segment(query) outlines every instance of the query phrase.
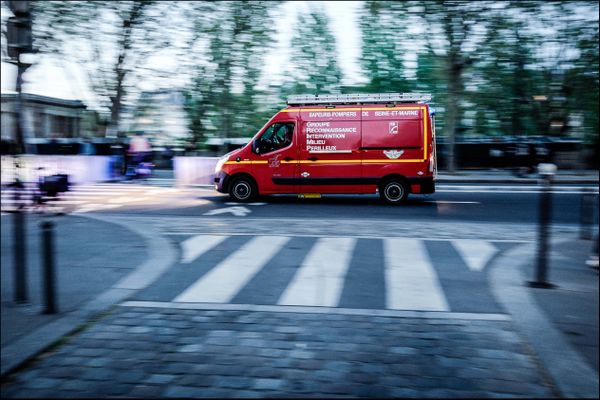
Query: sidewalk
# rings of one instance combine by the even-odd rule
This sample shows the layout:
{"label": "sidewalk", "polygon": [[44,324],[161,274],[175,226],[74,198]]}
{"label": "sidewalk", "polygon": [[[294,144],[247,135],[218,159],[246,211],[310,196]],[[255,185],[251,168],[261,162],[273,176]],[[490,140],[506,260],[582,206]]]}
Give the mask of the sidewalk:
{"label": "sidewalk", "polygon": [[[2,218],[2,397],[93,397],[116,396],[139,397],[331,397],[340,396],[363,397],[598,397],[598,271],[584,265],[592,243],[574,238],[563,239],[551,245],[549,281],[559,286],[555,289],[531,289],[524,284],[533,276],[535,245],[521,245],[497,258],[488,274],[490,286],[506,314],[471,314],[436,312],[208,304],[174,305],[170,303],[141,304],[125,301],[129,295],[160,275],[173,262],[171,245],[154,233],[132,225],[123,228],[101,220],[69,216],[56,219],[58,229],[80,240],[61,249],[79,255],[71,268],[91,267],[75,279],[97,281],[69,302],[58,302],[64,314],[49,319],[30,310],[39,311],[39,300],[32,300],[32,308],[11,306],[10,282],[3,274],[12,272],[10,241],[10,215]],[[105,254],[111,254],[111,266],[124,270],[111,275],[106,271]],[[13,312],[13,320],[24,319],[21,324],[7,323],[4,312]],[[15,357],[22,362],[39,353],[31,362],[18,366]],[[90,243],[103,247],[92,254]],[[33,249],[28,252],[33,264],[36,253]],[[31,293],[40,284],[31,280]],[[37,235],[34,222],[28,233]]]}
{"label": "sidewalk", "polygon": [[[436,183],[464,183],[497,184],[539,184],[539,175],[536,173],[527,174],[524,176],[518,176],[509,170],[460,170],[450,175],[446,170],[439,170]],[[593,184],[598,185],[599,179],[599,171],[587,170],[558,170],[556,174],[553,178],[553,184]]]}
{"label": "sidewalk", "polygon": [[[145,260],[147,253],[146,244],[143,238],[120,226],[82,216],[50,216],[26,213],[26,273],[27,303],[16,305],[14,293],[14,264],[13,213],[1,216],[1,266],[1,318],[2,374],[13,368],[84,322],[97,311],[111,304],[107,295],[112,287]],[[45,306],[42,291],[43,284],[42,275],[41,230],[40,225],[41,221],[52,221],[54,225],[54,236],[57,314],[44,314]]]}
{"label": "sidewalk", "polygon": [[584,264],[590,254],[593,242],[572,237],[552,240],[547,266],[547,282],[555,286],[551,288],[532,288],[527,283],[535,280],[537,264],[537,244],[521,246],[504,254],[490,274],[490,284],[498,300],[512,317],[519,330],[527,339],[562,396],[567,397],[598,397],[599,389],[598,371],[599,297],[598,270]]}

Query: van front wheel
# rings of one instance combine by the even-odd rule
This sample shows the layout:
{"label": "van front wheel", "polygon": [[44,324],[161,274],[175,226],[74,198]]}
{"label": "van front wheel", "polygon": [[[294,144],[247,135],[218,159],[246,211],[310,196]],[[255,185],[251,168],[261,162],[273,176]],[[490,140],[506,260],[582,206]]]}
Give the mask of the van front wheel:
{"label": "van front wheel", "polygon": [[255,199],[257,195],[258,191],[254,182],[250,178],[244,177],[240,177],[233,179],[229,187],[229,194],[232,200],[239,202],[249,202]]}
{"label": "van front wheel", "polygon": [[403,203],[406,199],[408,195],[408,187],[406,183],[401,179],[396,178],[394,179],[390,179],[385,181],[380,185],[379,190],[381,199],[387,203],[392,204],[398,204]]}

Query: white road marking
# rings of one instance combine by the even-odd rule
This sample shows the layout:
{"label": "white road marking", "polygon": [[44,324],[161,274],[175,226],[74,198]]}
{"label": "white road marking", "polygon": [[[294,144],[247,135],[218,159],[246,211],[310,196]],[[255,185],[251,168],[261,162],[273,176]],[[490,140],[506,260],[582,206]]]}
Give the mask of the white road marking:
{"label": "white road marking", "polygon": [[201,235],[197,235],[190,238],[181,243],[182,253],[181,263],[190,263],[209,250],[213,248],[227,238],[227,236]]}
{"label": "white road marking", "polygon": [[97,204],[93,203],[95,204],[87,204],[73,211],[73,213],[83,213],[87,212],[104,210],[108,209],[117,208],[121,205],[103,204]]}
{"label": "white road marking", "polygon": [[245,207],[241,206],[233,206],[235,207],[230,207],[211,210],[205,213],[203,213],[203,215],[207,215],[209,216],[221,214],[231,213],[235,216],[239,216],[243,217],[251,213],[251,212],[252,211]]}
{"label": "white road marking", "polygon": [[252,239],[207,273],[174,299],[175,302],[209,302],[222,303],[229,302],[247,283],[280,249],[291,238],[282,236],[258,236]]}
{"label": "white road marking", "polygon": [[487,241],[475,239],[457,239],[451,241],[452,245],[456,249],[470,269],[474,271],[482,271],[487,263],[499,250],[492,244]]}
{"label": "white road marking", "polygon": [[108,203],[115,204],[121,204],[147,200],[149,199],[148,197],[132,196],[128,197],[121,197],[108,199]]}
{"label": "white road marking", "polygon": [[436,200],[423,201],[426,203],[447,204],[481,204],[480,202],[472,201],[454,201]]}
{"label": "white road marking", "polygon": [[417,239],[403,238],[389,238],[384,240],[384,247],[386,294],[387,309],[412,310],[449,311],[449,307],[436,273],[432,265],[427,252],[422,241]]}
{"label": "white road marking", "polygon": [[[253,203],[246,203],[246,205],[253,206],[261,206],[269,204],[265,202],[255,202]],[[223,204],[231,206],[236,206],[240,204],[241,203],[233,202],[226,202]]]}
{"label": "white road marking", "polygon": [[313,247],[294,276],[291,282],[279,299],[278,304],[283,305],[326,306],[337,306],[353,250],[356,242],[356,238],[321,238]]}

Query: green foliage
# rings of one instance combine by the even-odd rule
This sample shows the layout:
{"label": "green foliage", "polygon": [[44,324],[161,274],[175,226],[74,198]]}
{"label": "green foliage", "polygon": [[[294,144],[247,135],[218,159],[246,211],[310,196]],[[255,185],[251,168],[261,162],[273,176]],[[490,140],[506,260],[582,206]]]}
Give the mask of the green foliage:
{"label": "green foliage", "polygon": [[74,62],[83,67],[94,92],[103,106],[110,110],[111,124],[116,127],[120,118],[123,104],[130,90],[137,90],[137,83],[149,69],[154,77],[160,73],[147,63],[149,57],[169,45],[168,25],[165,17],[173,7],[172,3],[136,0],[137,1],[32,1],[34,43],[41,53],[58,55],[60,59]]}
{"label": "green foliage", "polygon": [[329,21],[327,16],[321,9],[314,9],[308,14],[299,16],[294,28],[291,43],[291,55],[285,74],[288,78],[284,83],[282,89],[283,98],[291,94],[309,93],[318,94],[340,93],[342,73],[338,65],[337,57],[336,40],[329,28]]}
{"label": "green foliage", "polygon": [[190,42],[190,46],[193,50],[196,45],[201,45],[195,60],[194,76],[191,84],[186,91],[186,108],[189,118],[192,135],[191,141],[196,144],[209,134],[221,137],[237,137],[250,136],[255,133],[257,128],[255,99],[261,94],[256,87],[264,62],[264,50],[274,32],[269,11],[273,7],[272,3],[252,1],[236,1],[234,2],[196,2],[190,15],[195,20],[194,35]]}
{"label": "green foliage", "polygon": [[362,56],[361,63],[369,79],[369,83],[361,90],[369,93],[392,92],[401,92],[410,91],[410,86],[404,75],[404,58],[405,52],[402,46],[403,41],[398,39],[406,36],[406,26],[404,22],[407,18],[407,3],[399,2],[370,1],[364,3],[363,9],[359,15],[360,26],[362,34]]}

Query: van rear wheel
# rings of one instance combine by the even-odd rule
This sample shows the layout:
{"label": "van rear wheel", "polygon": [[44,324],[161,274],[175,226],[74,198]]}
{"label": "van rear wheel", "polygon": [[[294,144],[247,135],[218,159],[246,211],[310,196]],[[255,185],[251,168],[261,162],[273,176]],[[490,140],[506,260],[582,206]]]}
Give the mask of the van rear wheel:
{"label": "van rear wheel", "polygon": [[247,177],[238,177],[234,178],[229,186],[229,194],[232,200],[239,202],[249,202],[253,201],[256,197],[258,193],[257,187],[253,180]]}
{"label": "van rear wheel", "polygon": [[379,189],[380,196],[382,200],[389,204],[399,204],[405,202],[409,192],[408,186],[404,180],[400,178],[391,178],[393,179],[388,179],[381,183]]}

